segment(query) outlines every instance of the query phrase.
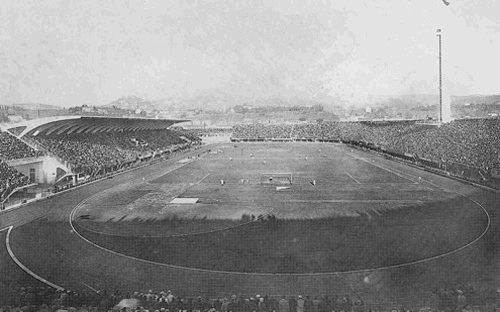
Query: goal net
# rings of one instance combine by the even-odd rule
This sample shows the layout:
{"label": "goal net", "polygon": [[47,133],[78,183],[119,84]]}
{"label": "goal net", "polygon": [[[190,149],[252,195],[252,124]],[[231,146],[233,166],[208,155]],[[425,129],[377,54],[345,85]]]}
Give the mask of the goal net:
{"label": "goal net", "polygon": [[260,183],[263,184],[292,184],[293,182],[293,177],[292,173],[262,173],[260,179]]}

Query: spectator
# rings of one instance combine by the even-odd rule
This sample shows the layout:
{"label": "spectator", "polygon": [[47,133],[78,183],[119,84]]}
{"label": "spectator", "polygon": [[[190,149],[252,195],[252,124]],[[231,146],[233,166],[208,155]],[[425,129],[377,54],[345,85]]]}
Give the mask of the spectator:
{"label": "spectator", "polygon": [[317,312],[315,311],[314,310],[314,305],[312,300],[309,295],[308,295],[304,301],[304,312]]}
{"label": "spectator", "polygon": [[305,312],[305,302],[301,295],[299,295],[297,301],[296,311],[299,312]]}
{"label": "spectator", "polygon": [[268,312],[268,308],[265,302],[264,303],[264,298],[260,297],[262,298],[259,298],[258,305],[258,312]]}
{"label": "spectator", "polygon": [[289,310],[292,312],[298,311],[297,310],[297,300],[293,297],[291,297],[289,301]]}
{"label": "spectator", "polygon": [[278,312],[290,312],[290,307],[288,302],[285,297],[286,296],[282,296],[281,300],[279,301],[279,305]]}
{"label": "spectator", "polygon": [[460,311],[464,310],[467,306],[467,300],[462,290],[457,290],[457,310]]}

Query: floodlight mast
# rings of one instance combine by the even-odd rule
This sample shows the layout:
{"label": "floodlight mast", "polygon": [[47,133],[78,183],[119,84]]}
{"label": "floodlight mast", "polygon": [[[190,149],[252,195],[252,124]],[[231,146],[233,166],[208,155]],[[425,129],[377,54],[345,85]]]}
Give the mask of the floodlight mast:
{"label": "floodlight mast", "polygon": [[439,69],[439,121],[440,125],[443,122],[442,117],[443,104],[442,85],[442,38],[441,29],[437,29],[438,43],[438,49]]}

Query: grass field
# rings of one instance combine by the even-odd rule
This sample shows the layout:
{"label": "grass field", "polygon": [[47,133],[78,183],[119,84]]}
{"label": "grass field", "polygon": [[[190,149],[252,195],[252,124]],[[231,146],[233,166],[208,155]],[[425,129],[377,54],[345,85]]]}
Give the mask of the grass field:
{"label": "grass field", "polygon": [[[442,283],[471,281],[480,278],[484,281],[489,273],[499,271],[493,260],[497,258],[496,240],[489,240],[488,235],[472,247],[456,253],[451,253],[472,242],[483,233],[488,224],[488,217],[477,201],[487,200],[486,207],[496,207],[496,196],[473,187],[399,164],[337,144],[288,143],[266,143],[262,144],[225,144],[209,148],[220,151],[183,164],[166,162],[74,192],[74,197],[55,201],[42,220],[30,222],[16,228],[12,236],[13,250],[26,265],[47,278],[77,288],[79,280],[95,288],[147,289],[162,286],[168,279],[169,287],[190,293],[259,292],[287,293],[308,292],[322,294],[333,288],[360,291],[403,291],[402,281],[412,285],[433,285]],[[262,173],[293,173],[293,182],[288,190],[276,191],[276,185],[260,183]],[[173,198],[198,198],[199,202],[190,204],[172,204]],[[73,229],[67,221],[75,206]],[[385,271],[370,269],[402,265]],[[322,274],[354,271],[358,272],[338,275]],[[378,286],[365,282],[368,275]],[[86,242],[75,234],[74,230],[92,243]],[[493,216],[497,213],[493,208],[489,213]],[[31,256],[35,250],[39,257]]]}
{"label": "grass field", "polygon": [[[183,167],[133,188],[118,188],[94,198],[79,210],[76,216],[77,228],[88,239],[106,248],[135,257],[161,263],[210,270],[255,273],[317,273],[338,272],[398,265],[428,258],[454,250],[472,241],[481,234],[487,223],[487,218],[479,207],[450,192],[445,192],[412,177],[389,171],[352,156],[335,145],[293,144],[260,144],[256,145],[229,145],[218,148],[219,154],[210,154]],[[278,191],[275,184],[261,184],[262,173],[289,173],[292,177],[290,188]],[[172,198],[198,198],[200,202],[192,204],[171,204]],[[223,186],[219,180],[227,181]]]}

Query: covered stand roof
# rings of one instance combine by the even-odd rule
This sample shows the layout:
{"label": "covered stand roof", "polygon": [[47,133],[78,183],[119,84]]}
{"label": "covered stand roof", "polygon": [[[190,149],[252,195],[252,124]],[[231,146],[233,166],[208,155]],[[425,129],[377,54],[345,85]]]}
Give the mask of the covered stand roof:
{"label": "covered stand roof", "polygon": [[68,116],[61,118],[46,118],[38,120],[38,122],[31,121],[24,124],[19,124],[12,128],[23,128],[18,135],[23,137],[25,134],[36,135],[55,135],[77,133],[96,133],[120,131],[128,131],[157,130],[166,129],[176,123],[183,122],[187,120],[156,119],[136,118],[121,118],[99,117]]}

